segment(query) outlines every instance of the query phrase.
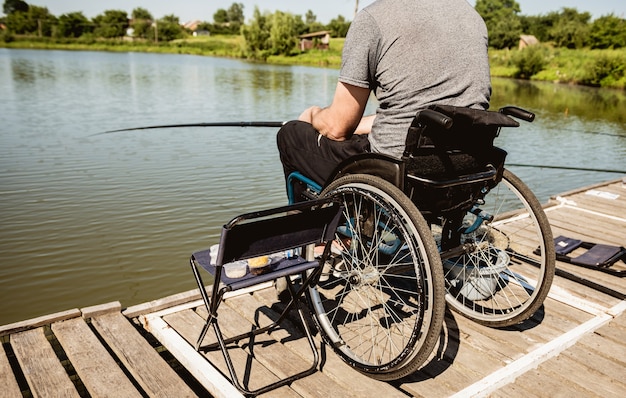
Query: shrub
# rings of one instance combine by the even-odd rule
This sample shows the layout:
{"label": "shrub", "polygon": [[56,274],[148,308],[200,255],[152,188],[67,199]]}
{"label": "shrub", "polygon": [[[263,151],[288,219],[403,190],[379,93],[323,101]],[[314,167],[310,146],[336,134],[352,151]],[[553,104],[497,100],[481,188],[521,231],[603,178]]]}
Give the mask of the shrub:
{"label": "shrub", "polygon": [[616,55],[603,54],[597,57],[595,61],[591,65],[586,68],[582,83],[594,86],[612,86],[625,75],[625,70],[626,58]]}
{"label": "shrub", "polygon": [[514,77],[528,79],[543,70],[547,64],[548,50],[539,45],[534,45],[520,50],[514,57],[513,61],[518,69]]}
{"label": "shrub", "polygon": [[10,32],[8,30],[4,30],[6,31],[0,32],[0,41],[7,43],[13,42],[15,39],[14,35]]}

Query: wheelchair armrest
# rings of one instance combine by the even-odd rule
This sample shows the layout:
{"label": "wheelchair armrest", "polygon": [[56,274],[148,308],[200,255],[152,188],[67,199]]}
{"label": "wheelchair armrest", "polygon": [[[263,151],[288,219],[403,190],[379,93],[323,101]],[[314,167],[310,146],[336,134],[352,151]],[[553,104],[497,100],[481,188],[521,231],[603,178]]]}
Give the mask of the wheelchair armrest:
{"label": "wheelchair armrest", "polygon": [[439,112],[435,111],[431,109],[424,109],[419,112],[413,123],[431,125],[435,125],[443,128],[447,130],[451,128],[453,124],[453,119]]}
{"label": "wheelchair armrest", "polygon": [[530,122],[534,121],[535,115],[534,113],[530,112],[518,107],[512,106],[501,107],[499,111],[505,115],[512,116],[525,121]]}
{"label": "wheelchair armrest", "polygon": [[428,126],[441,128],[448,131],[453,125],[453,119],[441,113],[431,109],[424,109],[419,111],[413,120],[408,130],[405,142],[405,149],[403,154],[403,158],[406,159],[411,156],[418,145],[418,142],[422,134]]}

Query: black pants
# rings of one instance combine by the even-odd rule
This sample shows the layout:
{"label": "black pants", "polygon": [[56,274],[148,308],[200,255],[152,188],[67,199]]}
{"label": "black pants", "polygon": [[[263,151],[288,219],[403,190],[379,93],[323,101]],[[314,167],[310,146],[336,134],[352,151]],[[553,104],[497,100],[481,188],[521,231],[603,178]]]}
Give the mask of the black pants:
{"label": "black pants", "polygon": [[293,171],[298,171],[323,186],[326,181],[340,162],[352,156],[370,151],[367,135],[353,135],[350,139],[343,141],[334,141],[322,136],[309,123],[298,121],[289,121],[278,131],[277,142],[280,157],[286,179]]}

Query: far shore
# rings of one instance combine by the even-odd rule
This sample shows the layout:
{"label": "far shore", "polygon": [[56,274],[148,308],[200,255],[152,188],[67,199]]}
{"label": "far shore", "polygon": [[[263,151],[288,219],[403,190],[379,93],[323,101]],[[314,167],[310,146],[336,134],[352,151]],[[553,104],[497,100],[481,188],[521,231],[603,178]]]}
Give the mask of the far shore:
{"label": "far shore", "polygon": [[[217,36],[191,38],[163,43],[156,43],[144,41],[120,40],[84,40],[80,39],[70,40],[58,40],[46,38],[19,38],[9,42],[0,42],[0,48],[89,51],[140,52],[178,54],[225,57],[273,64],[288,65],[313,66],[331,68],[339,68],[341,64],[341,55],[344,39],[338,38],[331,39],[330,48],[326,50],[311,50],[304,52],[297,52],[290,56],[278,55],[263,55],[252,58],[245,55],[245,44],[242,36]],[[626,49],[603,50],[554,48],[543,43],[538,51],[541,66],[529,76],[524,76],[519,67],[528,50],[508,49],[501,50],[489,49],[492,77],[521,78],[536,81],[544,81],[557,83],[604,87],[624,90],[626,86],[626,71],[623,67],[626,63]]]}

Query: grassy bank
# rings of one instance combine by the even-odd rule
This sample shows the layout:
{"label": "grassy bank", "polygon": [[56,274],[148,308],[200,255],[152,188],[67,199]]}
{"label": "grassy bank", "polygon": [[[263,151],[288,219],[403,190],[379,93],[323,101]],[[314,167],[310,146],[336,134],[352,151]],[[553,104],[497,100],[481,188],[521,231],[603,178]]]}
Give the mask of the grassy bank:
{"label": "grassy bank", "polygon": [[[626,49],[610,50],[600,50],[553,48],[547,45],[541,45],[523,50],[490,50],[490,59],[492,75],[496,77],[522,78],[532,80],[605,87],[626,89]],[[156,43],[144,41],[82,39],[70,40],[63,40],[28,38],[19,38],[6,42],[0,41],[0,47],[19,48],[77,50],[133,52],[170,53],[239,58],[245,58],[245,43],[242,36],[221,36],[217,36],[191,38],[165,43]],[[331,39],[330,50],[314,50],[287,56],[270,56],[263,60],[268,63],[286,65],[303,65],[336,68],[340,66],[344,39]]]}
{"label": "grassy bank", "polygon": [[614,49],[600,50],[555,48],[545,45],[535,47],[522,50],[490,50],[490,59],[492,76],[522,78],[533,80],[569,84],[575,84],[623,89],[626,89],[626,49]]}

